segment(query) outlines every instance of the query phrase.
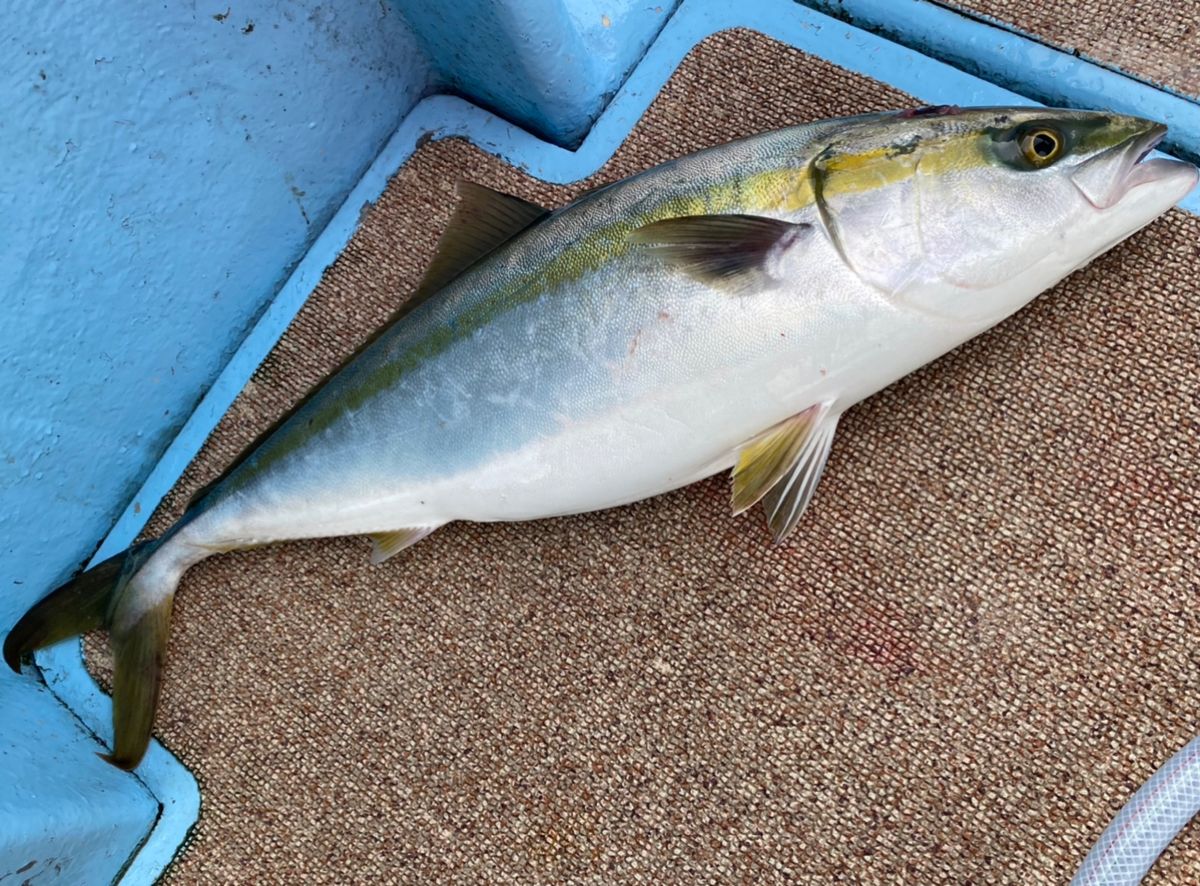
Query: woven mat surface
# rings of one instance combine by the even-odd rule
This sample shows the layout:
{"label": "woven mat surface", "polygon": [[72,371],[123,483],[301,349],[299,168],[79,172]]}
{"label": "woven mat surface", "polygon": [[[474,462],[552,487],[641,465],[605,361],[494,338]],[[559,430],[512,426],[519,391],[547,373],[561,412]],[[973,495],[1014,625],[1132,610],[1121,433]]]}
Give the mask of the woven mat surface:
{"label": "woven mat surface", "polygon": [[[168,874],[169,882],[637,883],[1063,883],[1126,796],[1195,732],[1200,704],[1200,546],[1196,532],[1200,485],[1200,220],[1175,212],[991,332],[854,409],[844,418],[815,506],[787,546],[773,547],[759,516],[730,518],[726,477],[610,512],[518,525],[452,525],[381,567],[369,567],[363,538],[303,542],[210,559],[187,574],[177,603],[158,735],[200,778],[204,807],[192,840]],[[746,31],[715,35],[691,54],[611,163],[590,181],[569,188],[543,185],[458,140],[425,144],[403,168],[152,522],[162,532],[196,489],[390,315],[415,287],[452,208],[454,181],[462,177],[558,206],[580,190],[712,143],[789,123],[912,104],[907,96]],[[1200,879],[1200,830],[1191,829],[1155,870],[1159,884]],[[103,681],[107,671],[103,641],[89,637],[88,653]]]}
{"label": "woven mat surface", "polygon": [[1132,75],[1168,86],[1186,95],[1200,98],[1200,0],[1076,0],[1072,2],[1046,2],[1042,0],[936,0],[943,4],[997,19],[1038,37],[1055,46],[1080,53],[1099,62],[1116,67]]}

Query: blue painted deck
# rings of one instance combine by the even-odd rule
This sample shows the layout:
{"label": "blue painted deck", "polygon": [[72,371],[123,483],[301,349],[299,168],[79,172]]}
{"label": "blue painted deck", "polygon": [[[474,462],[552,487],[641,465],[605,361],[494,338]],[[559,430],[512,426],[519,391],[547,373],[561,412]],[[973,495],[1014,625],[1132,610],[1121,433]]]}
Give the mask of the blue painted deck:
{"label": "blue painted deck", "polygon": [[[863,28],[785,0],[684,0],[674,12],[629,3],[528,5],[579,53],[593,53],[588,77],[557,79],[570,54],[518,70],[494,66],[492,42],[470,43],[483,61],[456,65],[449,23],[430,16],[427,4],[343,3],[336,12],[297,17],[291,5],[261,0],[223,18],[225,8],[182,14],[147,8],[106,36],[80,24],[104,17],[61,13],[29,3],[22,31],[5,39],[27,62],[18,111],[0,146],[7,187],[0,188],[0,211],[30,221],[0,246],[0,296],[11,318],[0,363],[6,458],[0,465],[0,513],[7,553],[0,576],[0,631],[91,553],[100,558],[127,547],[352,235],[364,204],[375,200],[422,136],[463,136],[540,178],[562,183],[589,176],[611,156],[690,48],[715,31],[747,26],[935,103],[990,104],[1037,101],[1137,111],[1169,121],[1178,153],[1200,155],[1200,104],[918,0],[813,0]],[[0,874],[47,872],[75,882],[151,882],[169,861],[198,813],[199,796],[189,774],[157,743],[134,777],[100,763],[92,754],[108,734],[109,706],[82,667],[78,643],[70,642],[38,656],[47,685],[0,672],[0,711],[8,728],[0,740]],[[429,82],[471,93],[553,140],[545,142],[459,96],[433,95],[412,106]],[[187,54],[162,50],[162,35],[179,33],[195,42]],[[500,15],[504,3],[471,2],[471,16]],[[533,28],[528,18],[508,17],[509,38]],[[1200,214],[1200,194],[1193,192],[1185,206]]]}
{"label": "blue painted deck", "polygon": [[[70,575],[90,556],[284,280],[425,88],[428,65],[399,14],[372,1],[302,14],[293,4],[270,0],[223,4],[111,4],[90,0],[64,5],[19,0],[6,6],[0,37],[6,60],[0,133],[0,291],[4,318],[0,354],[0,538],[0,624],[7,628],[30,603]],[[45,686],[2,670],[0,682],[0,879],[94,883],[111,881],[145,840],[144,858],[172,830],[161,859],[168,859],[196,813],[198,797],[192,777],[160,749],[136,777],[119,773],[96,758],[95,736]]]}
{"label": "blue painted deck", "polygon": [[490,0],[459,0],[453,3],[405,2],[401,5],[432,65],[438,92],[460,95],[547,140],[568,147],[576,147],[679,4],[679,0],[522,0],[513,3]]}

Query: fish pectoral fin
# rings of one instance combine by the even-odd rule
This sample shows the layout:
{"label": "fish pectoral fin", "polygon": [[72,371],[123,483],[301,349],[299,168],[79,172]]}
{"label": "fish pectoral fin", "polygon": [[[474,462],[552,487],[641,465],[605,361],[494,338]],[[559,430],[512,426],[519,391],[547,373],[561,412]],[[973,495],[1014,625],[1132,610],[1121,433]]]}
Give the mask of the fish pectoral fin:
{"label": "fish pectoral fin", "polygon": [[461,179],[457,185],[459,201],[423,279],[413,298],[420,300],[441,289],[483,257],[548,215],[550,210],[519,198]]}
{"label": "fish pectoral fin", "polygon": [[[735,515],[742,513],[763,498],[782,481],[787,474],[803,463],[805,455],[810,452],[814,440],[820,437],[819,431],[830,413],[830,404],[822,402],[786,419],[745,444],[740,451],[732,473],[732,507]],[[832,424],[836,427],[836,416]]]}
{"label": "fish pectoral fin", "polygon": [[776,543],[782,542],[796,526],[812,499],[827,461],[840,415],[833,414],[825,417],[810,433],[791,471],[771,488],[762,499],[769,527]]}
{"label": "fish pectoral fin", "polygon": [[631,235],[632,241],[646,246],[651,252],[701,282],[735,293],[742,293],[775,279],[773,268],[783,253],[808,234],[813,227],[806,223],[795,224],[764,217],[745,215],[699,215],[660,220],[635,230]]}
{"label": "fish pectoral fin", "polygon": [[426,537],[440,527],[436,525],[424,527],[406,528],[387,532],[371,534],[372,546],[370,561],[372,565],[380,564],[406,548]]}

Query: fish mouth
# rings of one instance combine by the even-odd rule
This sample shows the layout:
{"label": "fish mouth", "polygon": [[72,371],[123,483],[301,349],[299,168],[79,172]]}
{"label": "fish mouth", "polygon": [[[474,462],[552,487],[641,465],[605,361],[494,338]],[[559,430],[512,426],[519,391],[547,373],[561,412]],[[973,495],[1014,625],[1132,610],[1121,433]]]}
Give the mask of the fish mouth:
{"label": "fish mouth", "polygon": [[1190,164],[1164,157],[1154,158],[1149,157],[1166,137],[1168,130],[1165,125],[1146,121],[1146,129],[1083,163],[1072,175],[1072,181],[1094,208],[1104,210],[1114,207],[1137,188],[1152,184],[1179,185],[1179,200],[1196,184],[1197,170]]}
{"label": "fish mouth", "polygon": [[1165,138],[1168,130],[1164,124],[1156,124],[1142,136],[1131,139],[1134,149],[1138,151],[1134,164],[1141,164],[1149,155]]}

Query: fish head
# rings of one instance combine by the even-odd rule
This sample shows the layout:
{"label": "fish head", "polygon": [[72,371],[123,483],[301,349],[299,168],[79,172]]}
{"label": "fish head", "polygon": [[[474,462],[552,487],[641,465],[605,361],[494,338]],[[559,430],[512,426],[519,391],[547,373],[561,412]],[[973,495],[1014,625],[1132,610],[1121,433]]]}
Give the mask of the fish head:
{"label": "fish head", "polygon": [[973,322],[995,322],[1164,213],[1196,186],[1197,170],[1188,163],[1148,156],[1166,134],[1166,127],[1150,120],[1110,113],[1034,108],[979,109],[933,108],[850,122],[811,162],[809,175],[818,217],[846,263],[861,279],[898,304],[943,318]]}

